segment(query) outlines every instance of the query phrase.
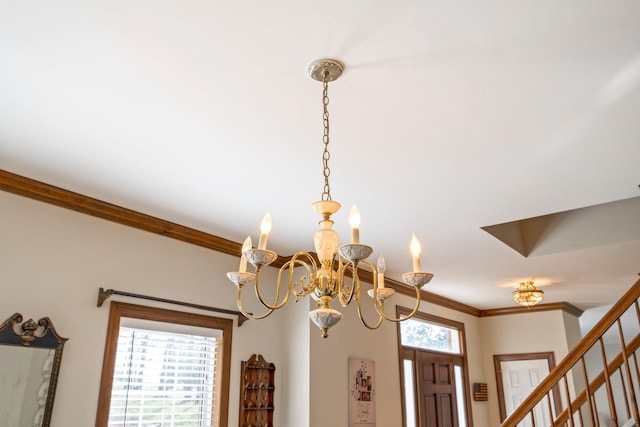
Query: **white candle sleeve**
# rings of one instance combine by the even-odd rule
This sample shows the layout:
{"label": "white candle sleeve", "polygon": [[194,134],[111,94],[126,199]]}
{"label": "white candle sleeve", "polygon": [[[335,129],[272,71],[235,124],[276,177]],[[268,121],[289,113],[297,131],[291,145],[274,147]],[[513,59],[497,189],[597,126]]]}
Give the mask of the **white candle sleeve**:
{"label": "white candle sleeve", "polygon": [[420,260],[420,256],[413,256],[413,271],[416,272],[420,272],[421,270]]}
{"label": "white candle sleeve", "polygon": [[245,256],[243,254],[240,259],[240,263],[239,270],[240,273],[245,273],[247,268],[247,260]]}
{"label": "white candle sleeve", "polygon": [[359,244],[359,228],[355,228],[354,226],[351,231],[351,238],[352,236],[351,243],[354,244]]}

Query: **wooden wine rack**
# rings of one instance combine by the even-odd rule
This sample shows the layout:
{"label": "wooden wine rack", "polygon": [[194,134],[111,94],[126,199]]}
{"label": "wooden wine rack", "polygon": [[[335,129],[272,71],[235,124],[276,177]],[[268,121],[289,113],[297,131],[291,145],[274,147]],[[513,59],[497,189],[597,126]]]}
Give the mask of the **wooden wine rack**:
{"label": "wooden wine rack", "polygon": [[262,356],[253,354],[248,361],[241,361],[241,377],[239,427],[273,427],[274,399],[274,393],[275,387],[274,383],[275,369],[275,365],[266,361]]}

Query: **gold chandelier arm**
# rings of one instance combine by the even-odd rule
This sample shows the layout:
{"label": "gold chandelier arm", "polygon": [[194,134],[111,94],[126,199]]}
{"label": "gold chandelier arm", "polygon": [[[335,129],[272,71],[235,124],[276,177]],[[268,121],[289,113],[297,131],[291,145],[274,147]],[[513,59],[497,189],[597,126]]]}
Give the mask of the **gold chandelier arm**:
{"label": "gold chandelier arm", "polygon": [[415,305],[411,313],[401,318],[395,318],[387,316],[384,312],[384,300],[379,300],[377,297],[377,288],[374,292],[374,302],[375,308],[379,315],[385,319],[389,321],[395,322],[399,322],[415,315],[419,308],[421,300],[421,289],[419,286],[415,286],[416,294],[416,300]]}
{"label": "gold chandelier arm", "polygon": [[243,286],[241,285],[242,286],[238,286],[237,299],[237,306],[240,312],[245,316],[250,319],[257,320],[263,319],[270,315],[272,312],[273,314],[274,309],[269,309],[265,314],[261,315],[253,315],[252,313],[248,313],[244,308],[241,301],[241,294]]}
{"label": "gold chandelier arm", "polygon": [[[287,262],[279,269],[276,285],[276,289],[275,304],[267,303],[260,290],[259,281],[261,267],[257,268],[255,283],[257,297],[261,304],[268,309],[275,310],[282,308],[289,300],[291,294],[294,293],[297,297],[306,295],[312,291],[314,287],[313,277],[315,277],[315,272],[316,266],[315,262],[310,254],[305,252],[298,252]],[[304,267],[307,271],[308,275],[308,279],[303,275],[299,281],[294,281],[294,271],[296,267]],[[287,284],[283,299],[279,302],[281,296],[283,291],[283,273],[288,270],[289,271]],[[304,256],[308,262],[298,259]],[[301,287],[300,291],[295,290],[297,286]]]}
{"label": "gold chandelier arm", "polygon": [[[358,273],[358,264],[363,263],[369,267],[373,273],[374,277],[374,287],[377,288],[378,278],[377,271],[373,264],[366,259],[365,259],[354,262],[349,262],[342,267],[342,271],[338,268],[339,291],[338,295],[340,303],[344,307],[351,303],[356,285],[360,286],[360,281]],[[346,274],[347,268],[350,268],[352,272],[352,286],[349,288],[345,286]],[[346,287],[347,291],[344,290]]]}
{"label": "gold chandelier arm", "polygon": [[284,297],[282,301],[278,303],[281,293],[281,275],[279,274],[276,286],[275,304],[270,304],[266,302],[261,293],[259,287],[259,281],[261,269],[260,265],[256,270],[255,283],[255,287],[256,295],[260,303],[265,307],[273,311],[274,310],[282,308],[288,301],[290,294],[290,290],[288,286]]}
{"label": "gold chandelier arm", "polygon": [[361,307],[360,289],[359,282],[354,285],[358,288],[355,291],[355,296],[357,304],[357,308],[358,316],[362,324],[367,328],[371,330],[378,329],[381,325],[383,321],[383,316],[378,313],[379,315],[377,322],[374,326],[369,325],[364,319]]}
{"label": "gold chandelier arm", "polygon": [[[347,307],[351,302],[354,295],[354,291],[357,285],[359,285],[359,279],[357,273],[357,269],[353,263],[349,262],[339,267],[336,273],[336,278],[338,285],[338,298],[340,303],[343,307]],[[352,273],[352,280],[350,288],[346,286],[346,275],[347,269],[351,269]]]}
{"label": "gold chandelier arm", "polygon": [[[289,276],[288,283],[290,291],[296,296],[296,300],[307,295],[315,289],[315,280],[317,269],[317,265],[311,254],[307,252],[298,252],[292,256],[291,260],[281,267],[278,277],[278,281],[281,282],[281,277],[285,270],[289,269]],[[297,266],[303,267],[306,269],[308,276],[302,276],[299,281],[294,281],[294,271]]]}

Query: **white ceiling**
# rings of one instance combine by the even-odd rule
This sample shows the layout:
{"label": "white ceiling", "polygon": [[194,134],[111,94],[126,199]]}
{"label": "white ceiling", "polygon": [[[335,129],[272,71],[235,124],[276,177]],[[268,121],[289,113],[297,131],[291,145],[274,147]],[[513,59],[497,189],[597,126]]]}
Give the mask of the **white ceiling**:
{"label": "white ceiling", "polygon": [[4,1],[0,6],[0,168],[240,242],[250,233],[257,242],[259,222],[266,211],[272,212],[274,225],[268,246],[282,255],[310,249],[319,218],[309,207],[322,193],[322,119],[321,84],[307,76],[306,66],[317,58],[334,58],[346,64],[345,74],[329,87],[331,122],[331,191],[344,208],[334,217],[337,231],[347,239],[349,206],[358,204],[362,217],[361,240],[386,257],[389,276],[397,279],[411,268],[409,241],[413,231],[423,244],[422,266],[436,275],[427,290],[481,308],[512,307],[511,292],[520,280],[533,279],[545,292],[547,302],[567,301],[583,309],[613,303],[637,278],[640,268],[640,240],[635,237],[524,257],[484,231],[481,227],[640,196],[640,3],[636,1],[386,1],[378,0],[322,1],[57,1]]}

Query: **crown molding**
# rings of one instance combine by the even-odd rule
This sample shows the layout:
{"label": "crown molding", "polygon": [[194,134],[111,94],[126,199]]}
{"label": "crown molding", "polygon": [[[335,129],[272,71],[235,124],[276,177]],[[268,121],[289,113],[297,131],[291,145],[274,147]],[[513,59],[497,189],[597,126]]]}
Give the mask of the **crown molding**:
{"label": "crown molding", "polygon": [[538,304],[529,308],[521,306],[491,309],[483,310],[479,310],[479,317],[486,317],[504,315],[529,313],[549,311],[561,310],[577,317],[581,316],[583,312],[581,309],[567,302],[554,303]]}
{"label": "crown molding", "polygon": [[230,255],[241,256],[241,244],[191,228],[148,215],[64,189],[47,184],[0,169],[0,190],[43,202],[138,229],[190,243]]}

